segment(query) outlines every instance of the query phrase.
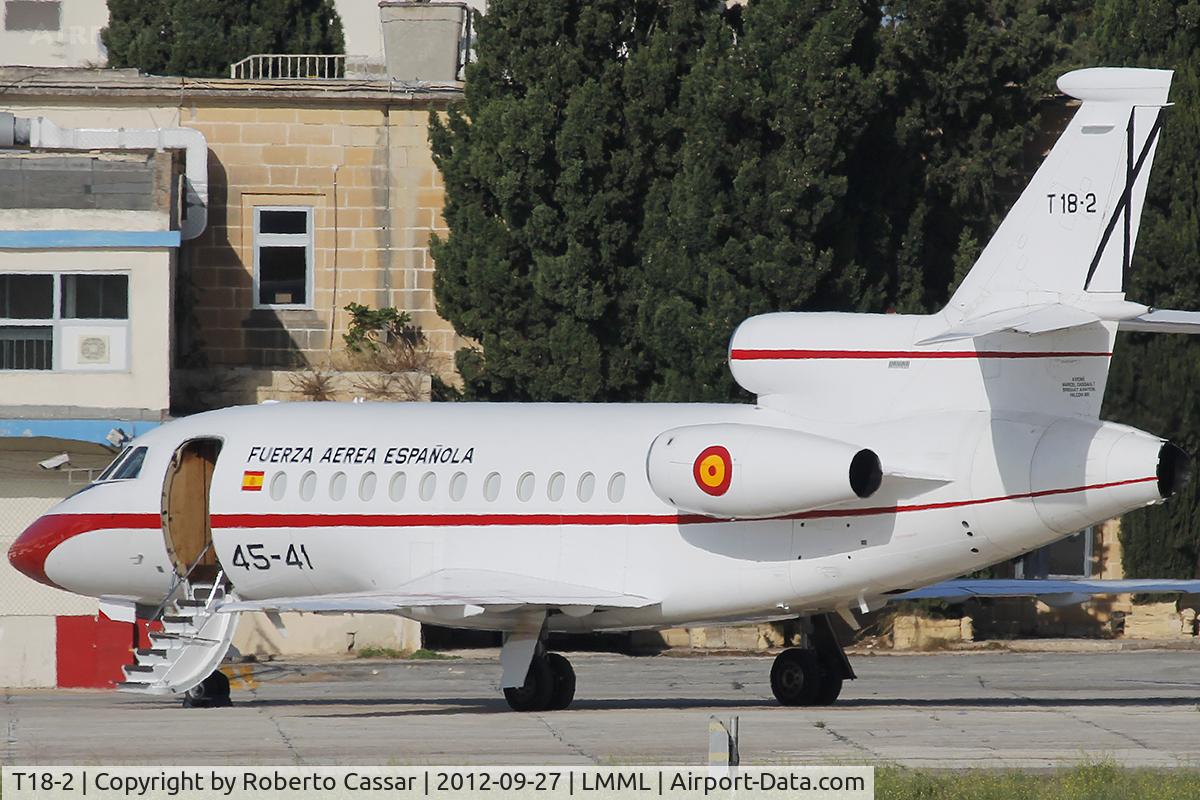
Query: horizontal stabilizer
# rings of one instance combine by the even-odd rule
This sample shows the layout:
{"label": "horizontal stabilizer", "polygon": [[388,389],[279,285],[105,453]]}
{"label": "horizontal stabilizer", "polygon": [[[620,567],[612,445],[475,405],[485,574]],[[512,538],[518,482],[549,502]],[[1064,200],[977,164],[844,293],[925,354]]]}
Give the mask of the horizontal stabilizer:
{"label": "horizontal stabilizer", "polygon": [[967,339],[1007,331],[1033,335],[1065,330],[1101,322],[1117,322],[1124,325],[1126,321],[1146,315],[1150,309],[1146,306],[1122,300],[1099,300],[1084,296],[1069,299],[1076,301],[1016,305],[976,316],[968,317],[938,333],[915,343],[923,345]]}
{"label": "horizontal stabilizer", "polygon": [[1119,326],[1119,331],[1162,333],[1200,334],[1200,312],[1192,311],[1166,310],[1154,310],[1128,320],[1122,321]]}
{"label": "horizontal stabilizer", "polygon": [[1056,303],[1035,305],[1006,309],[981,316],[967,319],[934,336],[916,342],[921,345],[960,340],[1003,331],[1014,331],[1029,334],[1042,333],[1085,325],[1100,321],[1100,317],[1093,313],[1076,307]]}
{"label": "horizontal stabilizer", "polygon": [[589,606],[597,608],[638,608],[653,605],[658,601],[641,596],[516,574],[484,570],[446,569],[423,576],[390,591],[319,595],[252,601],[233,601],[220,606],[219,611],[227,613],[243,611],[306,612],[393,612],[403,608],[449,606],[508,607],[529,605],[554,607],[569,606]]}
{"label": "horizontal stabilizer", "polygon": [[937,599],[958,602],[973,598],[994,597],[1036,597],[1051,605],[1065,605],[1084,602],[1095,595],[1109,595],[1130,593],[1177,594],[1200,594],[1200,580],[1144,579],[1110,580],[1032,579],[957,579],[890,596],[889,600]]}

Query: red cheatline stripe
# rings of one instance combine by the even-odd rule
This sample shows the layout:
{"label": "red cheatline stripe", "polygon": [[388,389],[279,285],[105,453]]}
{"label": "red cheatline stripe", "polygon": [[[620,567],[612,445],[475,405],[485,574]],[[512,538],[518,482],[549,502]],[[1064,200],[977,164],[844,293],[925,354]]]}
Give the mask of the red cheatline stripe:
{"label": "red cheatline stripe", "polygon": [[749,361],[754,360],[841,360],[898,359],[909,360],[932,359],[979,359],[988,358],[1005,359],[1111,357],[1112,353],[1103,351],[1059,351],[1049,352],[1027,351],[906,351],[869,350],[762,349],[733,349],[730,354],[731,360]]}

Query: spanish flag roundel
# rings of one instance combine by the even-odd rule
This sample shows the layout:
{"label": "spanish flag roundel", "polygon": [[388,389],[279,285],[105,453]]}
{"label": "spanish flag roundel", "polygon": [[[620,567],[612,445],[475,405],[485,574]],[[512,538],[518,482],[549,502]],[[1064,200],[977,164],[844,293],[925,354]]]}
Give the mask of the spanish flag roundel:
{"label": "spanish flag roundel", "polygon": [[703,450],[697,457],[693,466],[693,472],[696,483],[702,491],[713,496],[723,495],[729,488],[732,476],[732,461],[729,452],[724,446],[714,445]]}

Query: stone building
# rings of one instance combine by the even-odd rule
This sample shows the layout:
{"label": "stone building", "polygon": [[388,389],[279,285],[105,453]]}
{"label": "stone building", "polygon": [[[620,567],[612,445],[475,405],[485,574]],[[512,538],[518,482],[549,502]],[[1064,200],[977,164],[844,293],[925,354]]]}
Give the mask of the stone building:
{"label": "stone building", "polygon": [[[391,80],[198,80],[143,76],[126,71],[11,71],[3,110],[25,119],[45,118],[61,129],[189,129],[203,135],[207,152],[207,223],[197,237],[181,241],[174,256],[174,366],[206,370],[269,386],[279,378],[252,370],[290,370],[323,364],[342,352],[348,302],[407,311],[426,334],[436,370],[450,375],[453,353],[461,344],[434,307],[429,236],[443,230],[441,181],[432,161],[427,134],[429,113],[441,111],[462,92],[458,83],[401,85]],[[12,245],[0,271],[12,273],[29,257]],[[154,301],[160,308],[173,302],[161,296]],[[188,376],[176,373],[182,386],[189,386]],[[106,158],[130,152],[108,150]]]}

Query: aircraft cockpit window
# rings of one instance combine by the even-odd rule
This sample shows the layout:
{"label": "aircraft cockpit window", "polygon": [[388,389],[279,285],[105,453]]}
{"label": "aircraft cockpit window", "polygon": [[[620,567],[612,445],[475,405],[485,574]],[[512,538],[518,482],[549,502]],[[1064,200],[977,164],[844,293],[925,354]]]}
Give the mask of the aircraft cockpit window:
{"label": "aircraft cockpit window", "polygon": [[129,480],[136,479],[140,473],[147,451],[147,447],[136,447],[126,456],[120,459],[101,475],[100,480]]}
{"label": "aircraft cockpit window", "polygon": [[101,482],[108,480],[116,468],[129,456],[132,451],[128,449],[121,451],[100,474],[95,480]]}

